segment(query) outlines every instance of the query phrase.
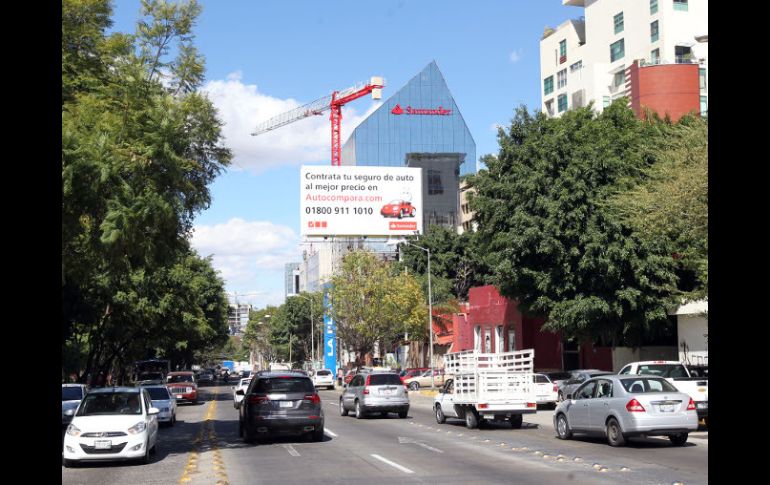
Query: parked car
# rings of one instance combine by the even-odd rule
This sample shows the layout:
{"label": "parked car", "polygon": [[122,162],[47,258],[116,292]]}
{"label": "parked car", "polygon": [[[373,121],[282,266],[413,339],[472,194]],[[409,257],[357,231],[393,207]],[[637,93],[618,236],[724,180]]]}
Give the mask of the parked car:
{"label": "parked car", "polygon": [[243,398],[243,395],[236,394],[238,390],[246,391],[251,381],[251,378],[244,378],[240,379],[237,385],[232,387],[233,392],[234,408],[238,408]]}
{"label": "parked car", "polygon": [[315,388],[324,387],[330,390],[334,390],[334,381],[335,381],[333,373],[328,369],[319,369],[313,374],[312,378]]}
{"label": "parked car", "polygon": [[150,396],[152,407],[158,408],[159,412],[157,417],[159,423],[166,423],[170,426],[174,425],[176,421],[177,404],[176,399],[169,391],[165,385],[146,385],[148,386],[141,386],[146,389]]}
{"label": "parked car", "polygon": [[66,427],[72,421],[72,414],[65,413],[70,410],[75,411],[83,398],[88,391],[88,386],[81,384],[70,383],[72,384],[62,384],[62,427]]}
{"label": "parked car", "polygon": [[193,403],[198,403],[198,388],[192,371],[177,371],[169,373],[166,386],[168,387],[170,393],[175,396],[177,401],[185,401]]}
{"label": "parked car", "polygon": [[575,370],[571,371],[572,377],[562,382],[558,387],[558,394],[557,398],[559,402],[563,401],[567,394],[571,394],[582,384],[589,379],[598,376],[612,374],[611,372],[603,371],[596,369],[584,369],[582,370]]}
{"label": "parked car", "polygon": [[313,441],[322,441],[324,434],[324,414],[319,397],[310,378],[303,374],[290,371],[264,372],[253,378],[246,391],[237,390],[235,394],[243,396],[239,411],[239,433],[248,443],[262,442],[268,439],[272,433],[309,433]]}
{"label": "parked car", "polygon": [[546,375],[557,388],[560,387],[563,382],[570,379],[574,375],[570,372],[545,372],[544,375]]}
{"label": "parked car", "polygon": [[[429,369],[420,375],[403,380],[403,383],[411,390],[418,390],[422,387],[431,387],[431,377],[434,371]],[[444,369],[435,369],[435,376],[433,380],[435,387],[438,388],[444,385],[445,379]]]}
{"label": "parked car", "polygon": [[663,378],[649,375],[622,376],[618,375],[604,375],[589,379],[577,388],[574,394],[569,394],[565,400],[558,405],[554,414],[554,426],[560,439],[570,439],[574,433],[606,435],[610,446],[622,446],[630,436],[667,435],[674,446],[682,446],[687,442],[689,432],[698,429],[698,418],[694,402],[690,396],[679,391]]}
{"label": "parked car", "polygon": [[689,372],[691,377],[696,377],[708,379],[708,365],[688,365],[687,368]]}
{"label": "parked car", "polygon": [[360,419],[371,413],[380,413],[384,418],[391,412],[398,413],[399,418],[406,418],[409,410],[409,402],[408,393],[399,376],[396,372],[389,372],[358,373],[347,386],[340,397],[339,405],[341,416],[347,416],[349,411],[354,411],[356,418]]}
{"label": "parked car", "polygon": [[396,217],[400,219],[406,216],[415,217],[417,213],[417,209],[409,201],[401,200],[393,200],[381,208],[381,215],[385,217]]}
{"label": "parked car", "polygon": [[151,399],[147,390],[140,387],[114,387],[94,389],[88,392],[79,406],[66,430],[63,449],[63,463],[65,467],[71,467],[82,461],[103,461],[137,459],[144,463],[149,463],[150,453],[155,450],[158,438],[158,422],[157,417],[159,410],[151,405]]}
{"label": "parked car", "polygon": [[535,391],[538,405],[549,405],[555,408],[558,401],[558,386],[551,381],[547,375],[543,374],[533,374],[533,381],[535,385]]}
{"label": "parked car", "polygon": [[344,382],[345,384],[349,384],[354,377],[357,373],[357,372],[353,370],[349,370],[346,374],[344,380]]}
{"label": "parked car", "polygon": [[402,370],[399,374],[403,383],[405,380],[422,374],[429,370],[429,368],[409,368]]}
{"label": "parked car", "polygon": [[241,379],[247,378],[251,377],[252,371],[248,370],[243,370],[238,373],[238,377]]}

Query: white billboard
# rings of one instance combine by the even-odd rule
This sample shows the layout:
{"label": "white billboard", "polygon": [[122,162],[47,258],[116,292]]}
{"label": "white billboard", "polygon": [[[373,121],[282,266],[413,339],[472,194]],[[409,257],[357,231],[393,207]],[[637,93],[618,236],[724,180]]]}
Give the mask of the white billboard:
{"label": "white billboard", "polygon": [[400,236],[421,234],[423,225],[422,184],[422,169],[401,167],[335,166],[301,166],[301,207],[301,235],[306,237],[319,236]]}

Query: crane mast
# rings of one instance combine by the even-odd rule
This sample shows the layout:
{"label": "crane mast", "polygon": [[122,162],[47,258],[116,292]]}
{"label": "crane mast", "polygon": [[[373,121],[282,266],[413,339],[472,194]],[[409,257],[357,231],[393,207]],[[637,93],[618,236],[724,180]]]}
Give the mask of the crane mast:
{"label": "crane mast", "polygon": [[320,115],[326,110],[330,110],[331,132],[331,165],[336,166],[341,165],[341,134],[342,106],[361,97],[371,93],[373,99],[381,99],[381,91],[385,84],[384,78],[373,76],[369,82],[361,83],[341,91],[335,91],[331,94],[273,117],[259,124],[251,135],[256,136],[311,116]]}

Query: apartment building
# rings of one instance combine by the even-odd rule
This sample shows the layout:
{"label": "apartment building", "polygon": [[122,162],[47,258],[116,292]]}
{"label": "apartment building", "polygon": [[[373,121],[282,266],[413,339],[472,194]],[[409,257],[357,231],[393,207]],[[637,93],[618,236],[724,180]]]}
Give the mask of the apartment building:
{"label": "apartment building", "polygon": [[559,116],[568,109],[583,107],[592,101],[594,109],[601,111],[616,99],[625,96],[638,116],[643,117],[647,108],[663,116],[668,115],[675,120],[691,110],[705,115],[708,108],[708,0],[562,0],[563,6],[580,7],[582,15],[564,22],[555,29],[546,28],[540,43],[541,85],[541,110],[551,116]]}

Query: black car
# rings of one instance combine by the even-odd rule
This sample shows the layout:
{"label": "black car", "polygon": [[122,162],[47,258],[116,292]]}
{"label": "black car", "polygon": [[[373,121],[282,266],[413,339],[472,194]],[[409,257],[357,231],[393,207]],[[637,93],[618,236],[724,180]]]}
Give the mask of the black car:
{"label": "black car", "polygon": [[214,376],[210,372],[204,371],[202,372],[201,372],[198,378],[198,384],[201,385],[209,385],[213,384],[214,380]]}
{"label": "black car", "polygon": [[244,396],[239,409],[239,435],[251,443],[266,441],[272,433],[289,433],[308,434],[313,441],[322,441],[324,434],[324,415],[321,405],[321,400],[315,389],[312,381],[306,374],[290,371],[262,372],[253,377],[246,391],[238,390],[235,394]]}

